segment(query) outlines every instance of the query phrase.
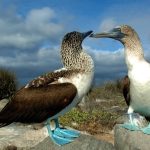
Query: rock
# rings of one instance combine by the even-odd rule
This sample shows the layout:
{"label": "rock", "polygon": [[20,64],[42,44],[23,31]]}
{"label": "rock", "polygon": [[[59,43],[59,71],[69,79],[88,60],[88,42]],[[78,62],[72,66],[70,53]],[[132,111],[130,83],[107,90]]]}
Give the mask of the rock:
{"label": "rock", "polygon": [[49,138],[47,138],[42,142],[38,144],[35,148],[32,149],[35,150],[114,150],[114,148],[112,144],[107,142],[98,140],[94,138],[93,137],[88,135],[83,135],[83,134],[73,142],[69,144],[62,146],[63,147],[57,146],[53,143],[52,142]]}
{"label": "rock", "polygon": [[127,114],[124,114],[122,115],[116,119],[115,123],[117,124],[121,124],[129,122],[129,118]]}
{"label": "rock", "polygon": [[115,142],[114,146],[115,144],[115,149],[118,150],[150,150],[150,135],[147,135],[139,131],[130,131],[121,127],[120,125],[116,125],[115,128],[114,135],[115,141],[113,142]]}
{"label": "rock", "polygon": [[61,147],[53,143],[51,139],[48,136],[46,127],[42,127],[41,129],[35,130],[32,125],[14,124],[13,124],[6,127],[0,128],[0,150],[114,150],[114,148],[112,144],[104,141],[101,141],[97,139],[92,136],[83,134],[73,142],[69,144],[65,145]]}
{"label": "rock", "polygon": [[27,148],[33,146],[33,147],[38,144],[38,143],[43,141],[47,136],[47,132],[46,128],[42,128],[38,130],[35,130],[33,125],[25,125],[21,124],[17,123],[19,124],[13,124],[6,127],[0,128],[0,150],[3,149],[12,149],[8,147],[17,147],[17,149],[18,150],[18,148]]}

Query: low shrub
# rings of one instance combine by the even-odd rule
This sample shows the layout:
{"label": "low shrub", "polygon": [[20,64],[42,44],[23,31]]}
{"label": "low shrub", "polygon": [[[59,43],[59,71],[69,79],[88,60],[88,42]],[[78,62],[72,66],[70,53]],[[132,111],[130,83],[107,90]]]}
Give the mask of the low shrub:
{"label": "low shrub", "polygon": [[8,98],[13,95],[17,88],[17,84],[16,75],[12,72],[2,68],[0,70],[0,100],[6,98]]}

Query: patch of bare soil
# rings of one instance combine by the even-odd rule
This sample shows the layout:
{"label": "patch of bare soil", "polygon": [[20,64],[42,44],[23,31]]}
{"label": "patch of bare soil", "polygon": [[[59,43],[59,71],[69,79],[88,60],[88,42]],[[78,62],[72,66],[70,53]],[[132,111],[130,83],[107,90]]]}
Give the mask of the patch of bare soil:
{"label": "patch of bare soil", "polygon": [[108,142],[114,144],[114,134],[108,133],[100,133],[102,134],[98,134],[94,135],[94,137],[100,140],[103,140]]}

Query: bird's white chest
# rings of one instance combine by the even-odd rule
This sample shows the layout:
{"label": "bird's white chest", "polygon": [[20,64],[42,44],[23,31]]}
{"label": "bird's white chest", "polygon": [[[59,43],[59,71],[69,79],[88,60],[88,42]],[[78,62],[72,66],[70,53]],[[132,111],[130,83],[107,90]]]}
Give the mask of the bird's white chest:
{"label": "bird's white chest", "polygon": [[64,114],[69,111],[78,104],[81,100],[87,93],[89,90],[90,89],[93,78],[94,72],[89,72],[91,73],[85,73],[87,74],[83,73],[85,74],[81,73],[81,74],[79,73],[75,75],[70,78],[60,78],[58,81],[61,83],[69,82],[75,85],[77,89],[77,93],[74,99],[71,104],[70,103],[67,107],[57,114],[55,116],[51,117],[51,119],[59,117],[59,116]]}
{"label": "bird's white chest", "polygon": [[88,72],[90,73],[79,73],[75,75],[68,79],[67,78],[63,78],[59,79],[59,82],[63,83],[65,82],[69,82],[75,85],[77,89],[78,94],[77,92],[77,94],[79,99],[83,97],[89,90],[90,89],[93,78],[94,73],[92,72]]}
{"label": "bird's white chest", "polygon": [[142,63],[138,65],[132,68],[134,69],[130,70],[129,69],[128,75],[130,79],[130,88],[131,104],[130,104],[135,111],[140,113],[144,115],[147,114],[149,114],[150,116],[150,65],[146,63]]}
{"label": "bird's white chest", "polygon": [[78,76],[74,78],[72,82],[73,82],[73,83],[77,88],[79,97],[83,97],[89,90],[90,89],[93,78],[93,73],[88,73],[83,75],[80,74],[76,75]]}

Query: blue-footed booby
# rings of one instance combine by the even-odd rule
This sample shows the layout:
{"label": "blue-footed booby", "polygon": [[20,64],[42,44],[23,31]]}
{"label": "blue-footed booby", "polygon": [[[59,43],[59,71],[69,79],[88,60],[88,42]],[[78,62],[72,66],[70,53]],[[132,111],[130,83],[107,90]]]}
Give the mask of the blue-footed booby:
{"label": "blue-footed booby", "polygon": [[[128,111],[130,123],[126,123],[122,125],[123,127],[128,129],[131,130],[140,130],[146,134],[150,134],[150,124],[146,127],[139,127],[138,124],[138,120],[135,120],[133,113],[134,112],[138,113],[146,117],[150,117],[150,63],[145,60],[144,55],[143,49],[138,35],[135,30],[131,27],[127,25],[121,25],[107,32],[99,33],[91,35],[91,37],[100,38],[109,37],[107,38],[112,38],[119,41],[123,44],[125,48],[124,53],[125,51],[125,60],[128,70],[128,76],[129,80],[126,86],[127,86],[124,90],[124,96],[126,96],[127,103],[129,103],[129,106]],[[128,92],[128,87],[129,85],[129,90]]]}
{"label": "blue-footed booby", "polygon": [[[37,78],[28,83],[26,86],[17,91],[15,95],[11,99],[9,103],[4,107],[0,113],[0,126],[2,127],[11,124],[12,122],[33,123],[43,122],[43,121],[47,120],[47,127],[49,135],[55,143],[59,145],[63,145],[73,141],[77,137],[79,136],[79,132],[74,130],[63,129],[59,127],[58,118],[60,116],[71,110],[72,107],[76,106],[79,102],[86,94],[89,90],[93,79],[94,71],[94,64],[91,56],[86,53],[82,48],[82,41],[93,32],[89,31],[84,33],[74,31],[69,33],[65,35],[62,41],[61,49],[61,53],[63,65],[63,68],[50,73],[48,73]],[[53,130],[49,123],[52,121],[56,124]]]}

